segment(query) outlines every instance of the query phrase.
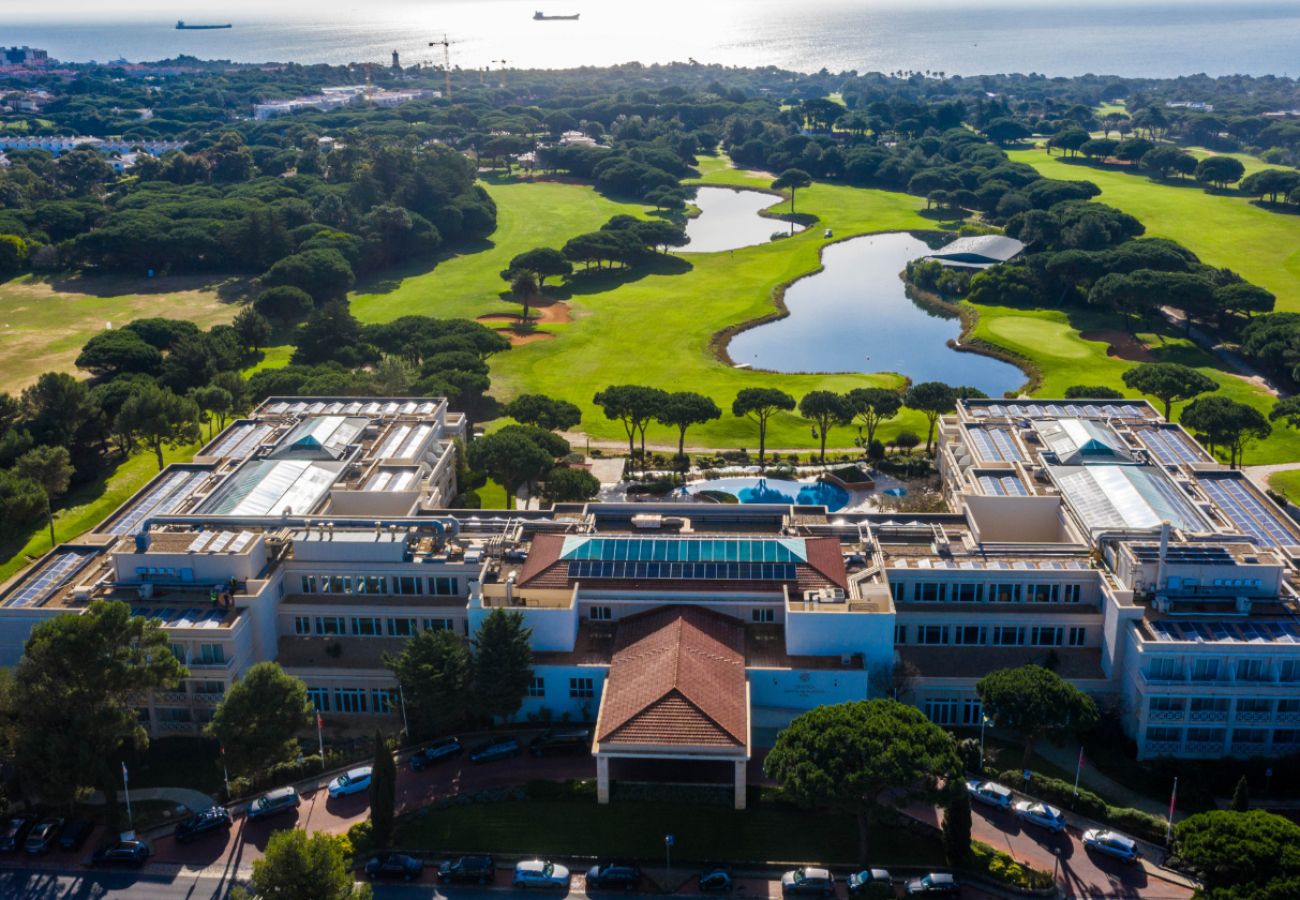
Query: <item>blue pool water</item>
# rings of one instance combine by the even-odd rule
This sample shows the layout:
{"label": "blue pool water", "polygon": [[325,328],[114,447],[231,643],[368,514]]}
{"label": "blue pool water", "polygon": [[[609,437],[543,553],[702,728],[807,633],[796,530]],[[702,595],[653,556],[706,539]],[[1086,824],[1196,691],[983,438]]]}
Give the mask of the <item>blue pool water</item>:
{"label": "blue pool water", "polygon": [[768,503],[776,504],[823,505],[830,511],[837,511],[849,503],[849,493],[838,485],[821,481],[796,481],[772,478],[752,477],[733,477],[704,481],[687,486],[687,492],[693,494],[703,491],[718,491],[731,494],[744,504]]}

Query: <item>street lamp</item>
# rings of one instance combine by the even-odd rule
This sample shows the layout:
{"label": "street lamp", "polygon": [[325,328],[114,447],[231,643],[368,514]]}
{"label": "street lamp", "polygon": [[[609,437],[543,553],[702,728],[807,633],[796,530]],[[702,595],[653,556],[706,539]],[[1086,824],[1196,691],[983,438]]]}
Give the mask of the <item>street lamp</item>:
{"label": "street lamp", "polygon": [[987,716],[981,711],[980,715],[981,719],[980,724],[980,769],[982,774],[985,767],[985,728],[989,721]]}
{"label": "street lamp", "polygon": [[671,864],[671,849],[676,841],[673,834],[669,833],[665,834],[664,841],[666,857],[666,877],[670,878]]}

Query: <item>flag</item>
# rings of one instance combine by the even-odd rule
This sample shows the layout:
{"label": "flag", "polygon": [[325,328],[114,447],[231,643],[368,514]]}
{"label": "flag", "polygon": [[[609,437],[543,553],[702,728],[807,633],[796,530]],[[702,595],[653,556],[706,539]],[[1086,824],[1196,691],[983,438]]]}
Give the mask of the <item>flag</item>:
{"label": "flag", "polygon": [[317,710],[316,717],[316,725],[319,732],[323,727],[323,719],[320,712]]}
{"label": "flag", "polygon": [[1078,758],[1078,768],[1081,769],[1086,766],[1085,765],[1084,751],[1081,745]]}
{"label": "flag", "polygon": [[1177,795],[1177,780],[1175,779],[1171,793],[1170,803],[1168,816],[1168,820],[1171,826],[1174,818]]}
{"label": "flag", "polygon": [[122,769],[122,775],[124,784],[129,783],[129,778],[128,769],[126,763],[123,761],[121,765]]}

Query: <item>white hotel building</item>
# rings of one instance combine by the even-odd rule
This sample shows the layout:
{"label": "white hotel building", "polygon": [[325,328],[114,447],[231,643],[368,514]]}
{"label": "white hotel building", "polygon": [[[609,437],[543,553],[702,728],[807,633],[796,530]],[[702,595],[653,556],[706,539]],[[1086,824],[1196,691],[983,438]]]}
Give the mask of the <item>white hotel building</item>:
{"label": "white hotel building", "polygon": [[816,705],[894,692],[944,725],[978,724],[977,680],[991,670],[1033,662],[1047,664],[1120,713],[1142,756],[1280,755],[1300,751],[1300,640],[1293,557],[1300,549],[1300,529],[1240,474],[1215,463],[1179,426],[1164,423],[1146,402],[965,402],[941,423],[937,459],[951,511],[937,514],[829,513],[822,507],[664,503],[576,504],[539,512],[453,511],[455,456],[466,422],[439,400],[375,398],[273,398],[225,430],[189,464],[170,466],[97,529],[57,549],[0,588],[0,664],[13,665],[36,621],[81,610],[94,597],[118,598],[163,624],[192,674],[180,691],[155,695],[141,712],[154,734],[193,732],[207,720],[223,692],[252,663],[273,658],[305,681],[325,718],[397,715],[394,683],[382,660],[420,629],[449,629],[467,637],[494,607],[519,610],[532,630],[536,678],[520,714],[593,722],[602,795],[624,766],[693,765],[735,776],[740,804],[745,760],[791,718]]}

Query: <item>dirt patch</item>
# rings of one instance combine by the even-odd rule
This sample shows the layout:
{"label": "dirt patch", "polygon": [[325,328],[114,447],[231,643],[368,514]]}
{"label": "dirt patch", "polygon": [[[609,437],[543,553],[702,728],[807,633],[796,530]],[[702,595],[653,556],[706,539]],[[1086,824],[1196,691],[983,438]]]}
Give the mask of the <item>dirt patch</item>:
{"label": "dirt patch", "polygon": [[[530,315],[529,321],[534,324],[562,324],[571,322],[572,318],[568,304],[560,301],[556,301],[546,304],[534,305],[530,308],[537,316]],[[493,322],[519,324],[523,321],[521,314],[515,313],[495,313],[477,316],[477,321],[488,323]]]}
{"label": "dirt patch", "polygon": [[1079,336],[1085,340],[1105,342],[1108,346],[1107,355],[1113,357],[1134,362],[1152,362],[1157,358],[1148,347],[1134,336],[1120,330],[1108,329],[1083,332]]}
{"label": "dirt patch", "polygon": [[502,332],[508,339],[512,347],[517,346],[554,339],[555,335],[548,332],[533,332],[521,334],[508,329],[503,329]]}
{"label": "dirt patch", "polygon": [[753,178],[771,181],[775,180],[777,176],[773,173],[761,170],[744,170],[744,174]]}

